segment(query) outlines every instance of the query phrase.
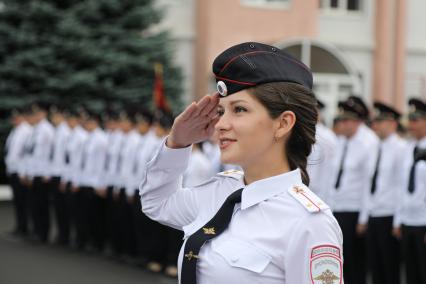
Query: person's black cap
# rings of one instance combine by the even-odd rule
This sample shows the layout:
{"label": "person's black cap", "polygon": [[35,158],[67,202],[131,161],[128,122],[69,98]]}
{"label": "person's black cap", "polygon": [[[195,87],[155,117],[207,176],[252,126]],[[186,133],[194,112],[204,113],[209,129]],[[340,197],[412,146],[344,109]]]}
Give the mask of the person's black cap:
{"label": "person's black cap", "polygon": [[410,99],[408,103],[409,105],[409,119],[411,120],[415,120],[417,119],[426,117],[426,103],[419,99],[413,98],[411,99]]}
{"label": "person's black cap", "polygon": [[155,122],[159,124],[162,128],[166,129],[170,129],[172,126],[174,121],[174,117],[172,113],[168,112],[161,111],[157,111],[155,114]]}
{"label": "person's black cap", "polygon": [[313,79],[310,69],[300,61],[291,56],[278,48],[265,44],[254,42],[245,42],[231,47],[217,56],[213,63],[213,70],[216,80],[218,91],[221,96],[225,96],[230,95],[244,89],[271,82],[291,82],[299,84],[309,89],[312,89]]}
{"label": "person's black cap", "polygon": [[317,106],[319,110],[323,110],[325,108],[325,104],[320,100],[317,98],[316,97],[317,102]]}
{"label": "person's black cap", "polygon": [[86,109],[84,114],[85,114],[87,120],[94,120],[98,122],[98,123],[102,122],[102,118],[101,115],[97,112],[93,110]]}
{"label": "person's black cap", "polygon": [[144,122],[149,123],[147,124],[152,124],[154,119],[154,117],[152,113],[148,110],[143,108],[139,108],[136,112],[135,115],[135,119],[137,123]]}
{"label": "person's black cap", "polygon": [[344,119],[354,119],[367,120],[369,116],[369,112],[367,107],[365,103],[364,103],[362,99],[356,96],[350,96],[347,100],[338,102],[338,109],[339,109],[338,113],[337,118],[341,120]]}
{"label": "person's black cap", "polygon": [[42,101],[35,101],[31,103],[31,109],[32,113],[41,112],[39,111],[47,112],[49,111],[50,105],[49,103]]}
{"label": "person's black cap", "polygon": [[374,102],[373,107],[374,107],[373,120],[389,120],[387,119],[399,121],[401,115],[402,114],[390,106],[379,102]]}

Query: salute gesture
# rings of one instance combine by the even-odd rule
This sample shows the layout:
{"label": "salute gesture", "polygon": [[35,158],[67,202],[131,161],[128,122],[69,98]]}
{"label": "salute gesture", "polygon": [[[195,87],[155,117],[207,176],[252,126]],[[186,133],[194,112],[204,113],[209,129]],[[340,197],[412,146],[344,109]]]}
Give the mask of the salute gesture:
{"label": "salute gesture", "polygon": [[183,148],[195,143],[197,143],[208,139],[213,134],[215,125],[218,121],[220,117],[217,114],[217,106],[219,102],[219,94],[216,93],[212,95],[206,95],[198,102],[194,102],[187,107],[175,120],[168,138],[166,144],[169,148]]}

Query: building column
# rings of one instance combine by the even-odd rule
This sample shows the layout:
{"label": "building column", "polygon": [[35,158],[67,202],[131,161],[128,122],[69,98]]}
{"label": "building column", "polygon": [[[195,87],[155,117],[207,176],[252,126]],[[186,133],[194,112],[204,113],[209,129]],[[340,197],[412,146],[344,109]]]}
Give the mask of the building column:
{"label": "building column", "polygon": [[395,54],[394,77],[394,91],[393,104],[398,110],[403,110],[406,102],[405,85],[406,76],[405,75],[406,53],[406,18],[407,0],[397,0],[396,3],[395,34]]}
{"label": "building column", "polygon": [[376,12],[375,21],[375,40],[374,60],[373,96],[373,100],[381,101],[385,103],[391,103],[393,95],[392,95],[394,86],[393,81],[394,70],[393,49],[394,45],[393,34],[393,27],[392,23],[393,17],[393,0],[376,0],[375,14]]}

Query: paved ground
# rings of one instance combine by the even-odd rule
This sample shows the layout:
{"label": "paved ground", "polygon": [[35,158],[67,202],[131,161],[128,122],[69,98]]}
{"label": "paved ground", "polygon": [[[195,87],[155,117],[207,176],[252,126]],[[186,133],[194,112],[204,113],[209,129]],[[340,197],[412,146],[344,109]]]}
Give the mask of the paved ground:
{"label": "paved ground", "polygon": [[7,284],[107,284],[111,283],[130,284],[150,284],[154,283],[163,284],[176,284],[177,280],[172,279],[152,274],[144,271],[140,268],[123,264],[113,260],[97,255],[92,255],[57,247],[31,244],[27,242],[9,237],[5,232],[9,231],[12,227],[13,216],[12,215],[12,208],[9,202],[0,202],[0,284]]}

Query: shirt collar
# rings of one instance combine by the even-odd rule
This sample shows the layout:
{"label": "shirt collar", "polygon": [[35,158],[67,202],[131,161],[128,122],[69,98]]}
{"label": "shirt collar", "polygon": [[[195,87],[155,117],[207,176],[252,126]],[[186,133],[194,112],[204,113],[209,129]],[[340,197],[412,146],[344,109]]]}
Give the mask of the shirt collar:
{"label": "shirt collar", "polygon": [[297,169],[292,171],[278,175],[256,181],[250,184],[245,187],[242,193],[242,197],[241,208],[243,210],[247,208],[257,204],[279,194],[288,190],[288,188],[293,186],[296,184],[302,184],[301,174],[299,169]]}

